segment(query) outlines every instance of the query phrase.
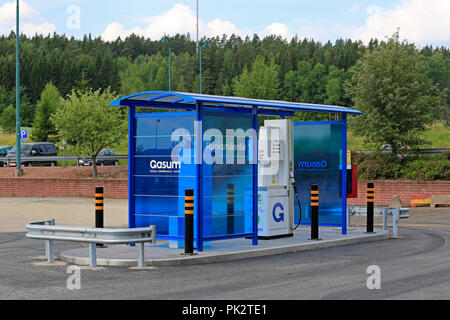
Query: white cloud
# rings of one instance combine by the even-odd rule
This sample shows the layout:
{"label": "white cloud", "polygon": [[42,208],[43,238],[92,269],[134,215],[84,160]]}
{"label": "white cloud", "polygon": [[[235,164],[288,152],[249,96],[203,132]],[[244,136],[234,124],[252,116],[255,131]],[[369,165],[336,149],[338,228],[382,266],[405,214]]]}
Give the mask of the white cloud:
{"label": "white cloud", "polygon": [[354,13],[359,11],[361,9],[359,4],[358,3],[354,3],[350,9],[349,10],[350,13]]}
{"label": "white cloud", "polygon": [[260,32],[259,36],[263,38],[263,37],[271,35],[281,36],[284,39],[288,39],[289,41],[292,37],[286,24],[275,22],[268,26],[261,32]]}
{"label": "white cloud", "polygon": [[[0,7],[0,24],[11,24],[15,23],[16,19],[16,1],[6,3]],[[35,11],[32,7],[22,0],[19,1],[20,11],[20,20],[29,20],[39,16],[39,12]]]}
{"label": "white cloud", "polygon": [[401,3],[394,8],[389,10],[376,6],[370,6],[365,10],[368,16],[365,26],[356,29],[349,35],[354,39],[360,39],[367,43],[372,38],[383,39],[390,36],[400,27],[400,37],[405,38],[410,42],[421,44],[438,43],[450,43],[450,0],[402,0]]}
{"label": "white cloud", "polygon": [[[45,35],[56,31],[56,27],[52,24],[48,22],[35,10],[26,2],[24,0],[20,0],[19,4],[20,8],[20,32],[28,36],[32,36],[37,33]],[[15,25],[16,19],[16,1],[6,3],[0,7],[0,34],[7,34],[16,29]]]}
{"label": "white cloud", "polygon": [[[181,4],[176,4],[173,8],[159,15],[149,17],[142,20],[149,24],[145,28],[137,27],[130,29],[126,29],[123,25],[116,22],[110,23],[101,35],[102,39],[109,41],[116,40],[119,36],[123,39],[133,33],[153,39],[159,39],[166,35],[186,34],[189,33],[193,37],[196,33],[196,15],[188,6]],[[206,23],[199,20],[199,26],[200,36],[222,36],[224,33],[229,35],[233,33],[241,35],[244,34],[234,24],[229,21],[224,21],[217,18],[210,22]]]}

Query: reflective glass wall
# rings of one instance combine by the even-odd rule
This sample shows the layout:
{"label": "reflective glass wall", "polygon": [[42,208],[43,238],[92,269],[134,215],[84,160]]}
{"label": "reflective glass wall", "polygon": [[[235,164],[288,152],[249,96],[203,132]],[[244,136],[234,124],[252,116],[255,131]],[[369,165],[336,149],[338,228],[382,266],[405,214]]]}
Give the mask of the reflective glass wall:
{"label": "reflective glass wall", "polygon": [[[311,184],[319,184],[319,224],[324,225],[332,225],[341,226],[342,220],[342,204],[340,194],[340,167],[342,155],[342,122],[334,121],[336,122],[298,122],[294,124],[294,144],[295,170],[295,179],[299,189],[302,211],[302,223],[306,224],[310,224],[310,214],[311,210],[310,201],[310,188]],[[295,200],[294,205],[294,221],[298,221],[299,215],[298,205]]]}

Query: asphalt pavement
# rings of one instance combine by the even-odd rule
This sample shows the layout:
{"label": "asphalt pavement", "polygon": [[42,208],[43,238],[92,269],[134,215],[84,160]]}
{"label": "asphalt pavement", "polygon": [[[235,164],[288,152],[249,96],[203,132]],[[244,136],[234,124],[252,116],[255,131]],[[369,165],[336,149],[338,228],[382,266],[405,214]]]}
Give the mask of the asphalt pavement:
{"label": "asphalt pavement", "polygon": [[[232,261],[182,266],[155,266],[139,269],[132,267],[81,267],[79,271],[79,289],[68,286],[72,275],[69,265],[61,261],[51,265],[45,263],[43,243],[25,238],[25,231],[0,231],[0,299],[86,299],[90,300],[113,299],[185,299],[204,300],[287,299],[292,300],[307,299],[445,299],[450,299],[450,225],[444,222],[450,214],[450,208],[440,208],[433,214],[442,219],[441,223],[430,223],[428,209],[418,209],[411,213],[423,214],[423,219],[399,227],[400,238],[345,246]],[[380,289],[368,289],[368,280],[373,275],[367,271],[372,266],[378,266],[380,273]],[[61,242],[56,245],[56,255],[65,250],[81,247],[79,244]]]}

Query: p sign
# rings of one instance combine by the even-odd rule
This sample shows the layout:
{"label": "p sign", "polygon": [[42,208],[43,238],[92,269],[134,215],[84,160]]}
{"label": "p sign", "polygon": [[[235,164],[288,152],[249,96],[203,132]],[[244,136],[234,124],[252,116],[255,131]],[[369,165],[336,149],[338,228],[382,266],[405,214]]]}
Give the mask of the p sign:
{"label": "p sign", "polygon": [[28,136],[27,130],[21,130],[20,133],[20,137],[21,139],[25,139],[29,137]]}

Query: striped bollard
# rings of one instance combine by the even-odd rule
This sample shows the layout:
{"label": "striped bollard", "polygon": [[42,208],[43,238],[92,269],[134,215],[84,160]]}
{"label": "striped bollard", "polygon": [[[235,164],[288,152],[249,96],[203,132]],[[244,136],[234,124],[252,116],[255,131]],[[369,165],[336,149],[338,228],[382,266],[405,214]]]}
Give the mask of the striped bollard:
{"label": "striped bollard", "polygon": [[234,234],[234,184],[228,184],[227,187],[227,232],[230,236],[230,234]]}
{"label": "striped bollard", "polygon": [[184,254],[188,254],[190,255],[194,254],[193,249],[194,251],[194,239],[193,241],[194,233],[194,189],[186,189],[185,192],[185,249]]}
{"label": "striped bollard", "polygon": [[311,185],[311,236],[310,240],[320,240],[319,237],[319,189],[318,185]]}
{"label": "striped bollard", "polygon": [[[104,226],[104,198],[103,187],[96,187],[95,190],[95,227],[98,228],[103,228]],[[104,245],[102,244],[96,244],[97,247],[104,247]]]}
{"label": "striped bollard", "polygon": [[367,186],[367,223],[366,232],[369,233],[374,233],[374,183],[368,183]]}

